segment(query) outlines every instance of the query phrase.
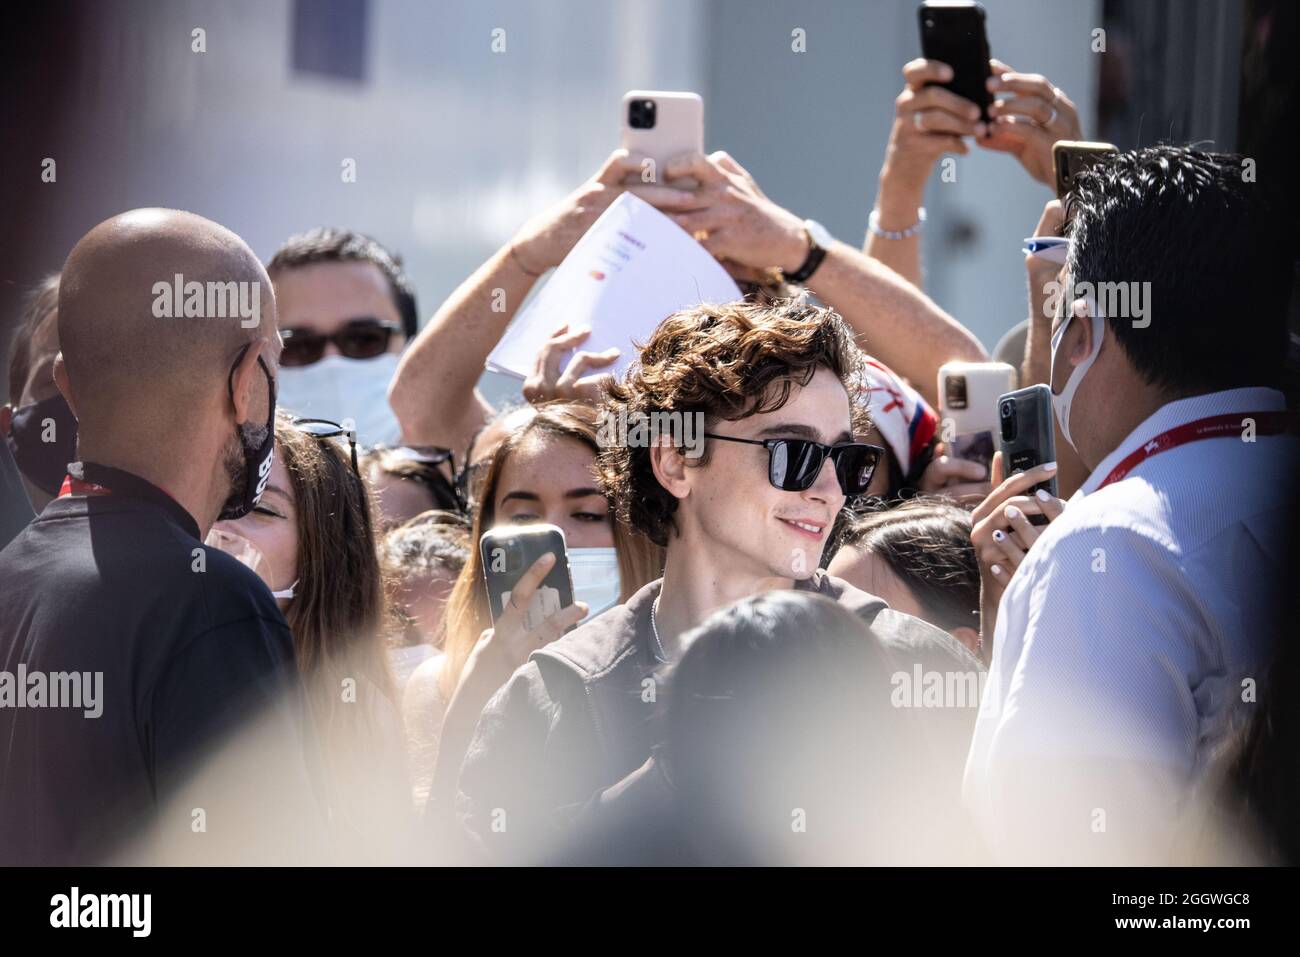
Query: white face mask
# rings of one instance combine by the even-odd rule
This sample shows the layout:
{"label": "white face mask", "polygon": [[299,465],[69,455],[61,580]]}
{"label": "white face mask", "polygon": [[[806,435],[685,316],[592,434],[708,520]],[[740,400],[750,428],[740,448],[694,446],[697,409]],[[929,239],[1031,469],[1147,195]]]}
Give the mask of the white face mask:
{"label": "white face mask", "polygon": [[399,361],[399,354],[386,353],[372,359],[351,359],[338,355],[328,356],[311,365],[298,367],[281,367],[277,381],[279,406],[303,417],[320,418],[343,424],[350,419],[356,429],[358,445],[393,444],[399,439],[400,426],[387,400],[387,391]]}
{"label": "white face mask", "polygon": [[616,548],[611,547],[568,548],[567,558],[576,600],[585,602],[589,607],[589,614],[582,620],[585,622],[618,603],[621,593],[621,579]]}
{"label": "white face mask", "polygon": [[225,552],[247,566],[272,589],[271,593],[274,598],[287,601],[293,598],[298,581],[297,579],[285,589],[275,590],[273,585],[274,575],[269,563],[261,549],[250,540],[228,528],[214,524],[204,541],[205,545]]}
{"label": "white face mask", "polygon": [[[1078,448],[1070,433],[1070,416],[1073,399],[1080,384],[1099,354],[1104,330],[1104,319],[1095,303],[1089,298],[1088,305],[1091,321],[1092,333],[1091,352],[1079,365],[1072,368],[1059,395],[1055,391],[1053,381],[1052,402],[1064,439],[1073,447]],[[1054,375],[1059,348],[1066,330],[1074,318],[1073,303],[1068,306],[1070,311],[1053,336],[1051,343],[1051,369]]]}

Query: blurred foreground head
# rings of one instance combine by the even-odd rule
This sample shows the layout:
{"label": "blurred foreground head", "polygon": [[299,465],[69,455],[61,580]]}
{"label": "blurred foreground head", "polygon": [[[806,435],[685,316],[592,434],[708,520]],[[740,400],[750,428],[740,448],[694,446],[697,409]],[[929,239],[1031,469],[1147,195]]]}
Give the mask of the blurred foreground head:
{"label": "blurred foreground head", "polygon": [[951,805],[941,799],[925,733],[915,714],[891,705],[891,677],[896,668],[883,646],[853,614],[825,596],[791,591],[774,591],[746,599],[714,614],[690,635],[688,648],[672,678],[665,756],[687,842],[702,864],[749,865],[794,865],[899,864],[954,860],[959,840],[950,836]]}

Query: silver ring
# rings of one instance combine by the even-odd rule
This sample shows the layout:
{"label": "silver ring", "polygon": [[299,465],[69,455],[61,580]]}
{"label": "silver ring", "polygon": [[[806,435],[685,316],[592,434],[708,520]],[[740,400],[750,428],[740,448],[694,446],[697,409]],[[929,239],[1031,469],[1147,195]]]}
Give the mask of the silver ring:
{"label": "silver ring", "polygon": [[1058,111],[1054,104],[1051,108],[1051,115],[1048,119],[1043,125],[1046,127],[1051,125],[1056,119],[1058,115]]}
{"label": "silver ring", "polygon": [[915,128],[922,131],[925,129],[922,125],[921,120],[923,111],[917,111],[913,113],[913,124]]}

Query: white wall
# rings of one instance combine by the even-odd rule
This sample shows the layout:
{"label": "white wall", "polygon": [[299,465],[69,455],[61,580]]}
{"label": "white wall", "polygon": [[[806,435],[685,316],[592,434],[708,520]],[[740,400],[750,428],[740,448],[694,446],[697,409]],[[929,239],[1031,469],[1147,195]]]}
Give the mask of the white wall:
{"label": "white wall", "polygon": [[[698,89],[706,96],[707,142],[732,151],[755,172],[768,195],[859,243],[874,193],[902,63],[917,54],[915,3],[898,0],[613,0],[371,1],[366,81],[357,83],[293,73],[290,0],[113,0],[88,6],[89,17],[76,24],[75,92],[50,153],[59,160],[58,186],[43,188],[44,229],[31,238],[48,268],[57,268],[72,243],[94,223],[132,206],[165,205],[191,209],[232,227],[265,259],[289,234],[326,223],[364,230],[405,255],[425,316],[520,223],[579,184],[616,143],[620,95],[628,88]],[[928,281],[934,296],[989,344],[1024,315],[1023,272],[1018,247],[1048,197],[1007,156],[978,154],[960,161],[957,184],[933,183],[929,192]],[[1091,115],[1095,80],[1087,33],[1099,18],[1099,2],[987,0],[992,50],[1021,69],[1045,71]],[[960,219],[974,224],[978,235],[967,247],[950,248],[946,236]],[[808,30],[810,52],[797,58],[788,52],[792,26]],[[207,53],[191,52],[191,29],[206,29]],[[507,52],[490,51],[491,30],[506,28]],[[357,162],[357,183],[341,182],[341,161]]]}

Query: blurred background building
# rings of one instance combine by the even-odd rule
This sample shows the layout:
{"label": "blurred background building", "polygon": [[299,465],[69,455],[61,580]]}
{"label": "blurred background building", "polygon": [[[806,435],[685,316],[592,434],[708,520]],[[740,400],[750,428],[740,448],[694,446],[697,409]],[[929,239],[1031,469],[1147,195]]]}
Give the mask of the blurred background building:
{"label": "blurred background building", "polygon": [[[621,94],[631,88],[696,90],[704,96],[707,147],[726,149],[747,166],[770,197],[853,244],[861,244],[905,62],[919,54],[915,0],[293,0],[55,0],[6,8],[1,201],[7,225],[0,268],[0,342],[7,341],[23,290],[62,262],[72,244],[95,223],[131,207],[157,205],[190,209],[235,229],[265,260],[288,235],[322,224],[362,229],[403,255],[418,289],[423,318],[522,222],[578,185],[617,144]],[[1044,73],[1079,104],[1086,138],[1108,138],[1124,148],[1161,141],[1212,140],[1217,148],[1282,149],[1269,131],[1296,103],[1270,92],[1296,35],[1294,3],[1196,0],[985,0],[992,53],[1022,71]],[[1008,156],[975,150],[957,161],[957,181],[930,183],[925,248],[928,291],[990,347],[1026,314],[1021,239],[1030,233],[1050,195]],[[804,30],[807,52],[792,52],[794,29]],[[41,181],[46,158],[56,161],[56,182]],[[355,183],[340,175],[348,160],[355,161]],[[1095,51],[1097,28],[1105,31],[1105,52]],[[205,52],[195,52],[195,30],[202,30]]]}

